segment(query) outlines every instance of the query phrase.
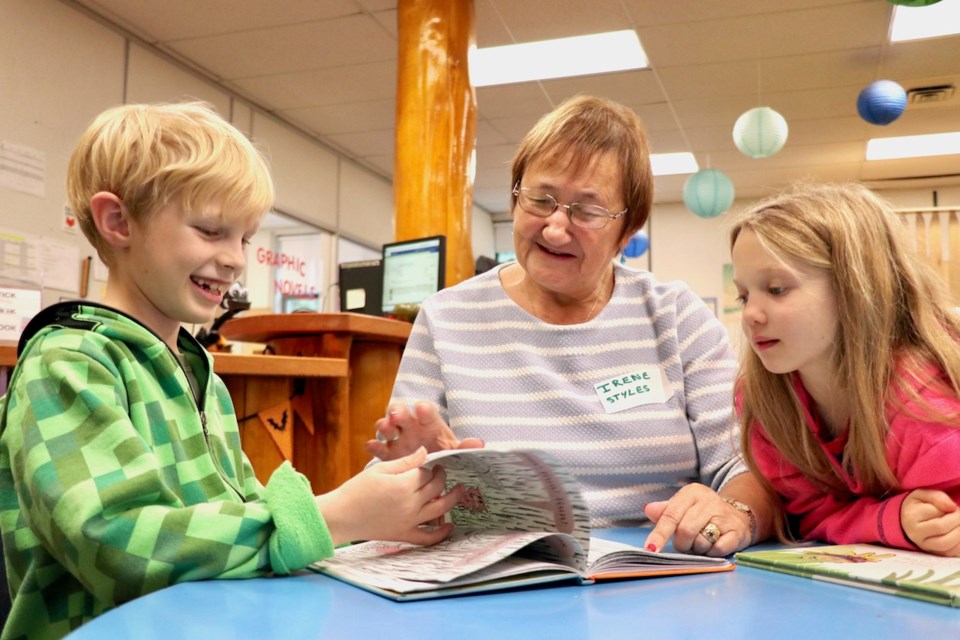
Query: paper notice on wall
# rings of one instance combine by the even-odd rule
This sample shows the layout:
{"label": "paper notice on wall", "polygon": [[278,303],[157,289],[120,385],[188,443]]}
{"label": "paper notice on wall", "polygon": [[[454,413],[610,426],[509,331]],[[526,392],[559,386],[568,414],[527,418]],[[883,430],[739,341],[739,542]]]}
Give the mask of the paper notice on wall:
{"label": "paper notice on wall", "polygon": [[44,287],[66,291],[78,295],[80,286],[81,266],[80,249],[76,245],[43,237],[39,239],[39,257],[40,267],[44,274]]}
{"label": "paper notice on wall", "polygon": [[29,289],[13,287],[7,287],[0,284],[0,341],[7,342],[17,342],[28,321],[41,310],[41,293],[39,289]]}
{"label": "paper notice on wall", "polygon": [[38,150],[22,145],[5,141],[0,141],[0,186],[41,197],[45,197],[45,154]]}
{"label": "paper notice on wall", "polygon": [[0,275],[5,280],[56,289],[78,295],[81,269],[79,247],[71,243],[58,241],[50,238],[22,233],[6,229],[0,229]]}
{"label": "paper notice on wall", "polygon": [[0,228],[0,277],[5,281],[36,286],[42,285],[42,274],[39,269],[37,245],[34,238],[26,234]]}

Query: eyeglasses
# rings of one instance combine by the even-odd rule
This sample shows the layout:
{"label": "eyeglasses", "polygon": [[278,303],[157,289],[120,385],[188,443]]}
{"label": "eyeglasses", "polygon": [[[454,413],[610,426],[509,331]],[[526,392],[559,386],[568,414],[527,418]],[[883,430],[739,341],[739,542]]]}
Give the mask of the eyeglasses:
{"label": "eyeglasses", "polygon": [[627,212],[627,207],[615,214],[611,214],[609,210],[597,205],[577,203],[567,204],[558,203],[554,197],[546,193],[519,187],[519,181],[511,192],[517,197],[521,209],[527,213],[540,218],[546,218],[552,215],[559,207],[563,207],[572,223],[581,228],[596,230],[602,229],[612,220],[616,220]]}

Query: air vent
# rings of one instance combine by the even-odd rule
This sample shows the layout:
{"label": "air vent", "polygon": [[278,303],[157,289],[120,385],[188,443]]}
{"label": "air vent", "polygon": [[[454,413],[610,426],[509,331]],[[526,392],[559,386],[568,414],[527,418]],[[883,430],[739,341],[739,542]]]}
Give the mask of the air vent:
{"label": "air vent", "polygon": [[924,105],[935,103],[943,102],[951,98],[955,91],[955,86],[950,84],[911,88],[907,92],[908,100],[909,104]]}

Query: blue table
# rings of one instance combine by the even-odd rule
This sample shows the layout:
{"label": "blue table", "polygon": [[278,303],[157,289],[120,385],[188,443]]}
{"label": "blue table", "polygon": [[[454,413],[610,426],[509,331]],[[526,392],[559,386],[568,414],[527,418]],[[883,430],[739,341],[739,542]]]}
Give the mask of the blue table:
{"label": "blue table", "polygon": [[[585,587],[557,585],[507,592],[399,604],[317,574],[247,580],[195,582],[177,585],[122,605],[78,629],[68,639],[136,638],[142,640],[188,637],[209,640],[280,638],[295,640],[310,638],[414,640],[430,639],[469,640],[474,638],[641,639],[700,638],[710,640],[733,638],[871,639],[960,638],[960,610],[952,608],[742,566],[730,573],[631,580]],[[597,535],[640,545],[647,530],[598,530]]]}

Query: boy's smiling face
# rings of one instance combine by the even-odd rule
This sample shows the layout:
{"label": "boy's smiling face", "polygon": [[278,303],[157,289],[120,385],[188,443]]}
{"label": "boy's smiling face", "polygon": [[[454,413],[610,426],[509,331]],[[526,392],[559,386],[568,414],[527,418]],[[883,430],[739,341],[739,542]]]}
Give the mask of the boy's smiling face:
{"label": "boy's smiling face", "polygon": [[135,317],[159,334],[174,349],[180,324],[202,324],[210,321],[231,284],[235,282],[245,267],[245,249],[250,238],[258,231],[259,219],[244,218],[234,219],[221,215],[220,204],[211,204],[196,212],[187,212],[178,204],[168,204],[149,214],[143,222],[129,221],[129,241],[123,251],[117,252],[111,271],[105,302]]}

